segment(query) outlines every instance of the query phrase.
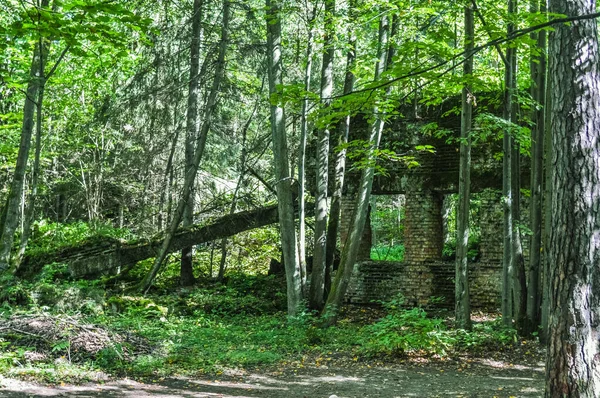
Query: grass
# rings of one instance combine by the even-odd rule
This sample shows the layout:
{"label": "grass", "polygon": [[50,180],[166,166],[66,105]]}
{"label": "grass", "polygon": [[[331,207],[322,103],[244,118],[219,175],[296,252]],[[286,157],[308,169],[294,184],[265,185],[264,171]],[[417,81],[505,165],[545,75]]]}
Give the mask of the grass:
{"label": "grass", "polygon": [[[0,291],[19,291],[22,299],[18,302],[0,298],[0,316],[6,320],[21,316],[51,316],[57,324],[64,320],[65,334],[42,341],[26,334],[0,332],[0,373],[40,379],[46,382],[87,380],[98,371],[118,376],[147,377],[217,373],[227,368],[279,367],[286,363],[300,363],[306,358],[330,357],[332,353],[351,362],[370,358],[443,355],[485,347],[496,348],[513,344],[515,340],[514,332],[494,322],[477,325],[473,332],[460,332],[448,328],[444,319],[430,317],[422,308],[408,309],[395,305],[385,306],[386,315],[380,318],[379,313],[362,309],[361,314],[373,313],[373,319],[344,318],[336,326],[326,329],[317,328],[318,320],[308,312],[290,320],[285,314],[284,281],[273,277],[241,275],[229,278],[226,284],[209,282],[188,290],[165,287],[151,296],[124,295],[114,291],[102,290],[97,281],[66,282],[59,280],[61,273],[46,272],[37,283],[6,279],[0,280]],[[70,339],[74,339],[74,321],[83,326],[79,330],[103,330],[111,336],[122,336],[96,352],[71,352]],[[57,298],[54,307],[48,297],[41,303],[39,290],[48,289],[51,284],[54,290],[48,296]],[[60,299],[62,292],[74,291],[71,306],[65,306]],[[46,359],[36,362],[29,359],[27,354],[35,351],[45,353]]]}

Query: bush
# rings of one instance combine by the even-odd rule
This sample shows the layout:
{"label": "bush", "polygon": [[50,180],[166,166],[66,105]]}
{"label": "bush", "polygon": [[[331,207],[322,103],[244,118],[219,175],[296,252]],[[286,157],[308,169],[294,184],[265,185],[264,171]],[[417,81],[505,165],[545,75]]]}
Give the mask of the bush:
{"label": "bush", "polygon": [[426,312],[420,308],[414,308],[409,310],[395,310],[375,324],[364,327],[367,337],[363,344],[363,351],[369,355],[402,355],[412,352],[420,351],[430,354],[445,354],[447,349],[451,347],[454,342],[452,337],[444,333],[446,329],[442,319],[428,318]]}

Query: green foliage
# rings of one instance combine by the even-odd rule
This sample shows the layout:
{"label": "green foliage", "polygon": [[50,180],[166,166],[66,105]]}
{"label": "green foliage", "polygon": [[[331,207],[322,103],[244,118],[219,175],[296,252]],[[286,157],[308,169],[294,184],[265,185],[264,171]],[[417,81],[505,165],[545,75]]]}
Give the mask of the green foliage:
{"label": "green foliage", "polygon": [[445,333],[441,333],[446,329],[442,319],[428,318],[424,309],[416,308],[405,310],[396,308],[382,320],[365,328],[367,338],[362,347],[365,353],[369,355],[403,355],[408,353],[422,351],[426,353],[445,354],[452,342]]}
{"label": "green foliage", "polygon": [[[472,350],[508,347],[518,341],[516,331],[503,325],[500,319],[493,321],[474,323],[472,332],[459,329],[449,329],[444,319],[431,317],[421,308],[404,309],[404,300],[401,295],[391,300],[381,303],[388,312],[387,316],[373,324],[365,326],[361,331],[361,351],[367,356],[401,356],[419,354],[430,355],[434,354],[443,356],[451,353]],[[439,301],[444,298],[432,298]]]}
{"label": "green foliage", "polygon": [[372,260],[385,261],[389,261],[402,262],[404,258],[405,248],[402,244],[392,246],[388,246],[382,245],[372,246],[371,251],[370,257]]}
{"label": "green foliage", "polygon": [[61,223],[50,222],[46,220],[35,221],[33,225],[32,235],[29,241],[27,253],[33,255],[46,252],[53,252],[63,248],[76,246],[82,244],[103,241],[107,239],[126,240],[132,240],[136,237],[129,229],[115,228],[108,223],[96,222],[91,223],[79,221],[67,224]]}

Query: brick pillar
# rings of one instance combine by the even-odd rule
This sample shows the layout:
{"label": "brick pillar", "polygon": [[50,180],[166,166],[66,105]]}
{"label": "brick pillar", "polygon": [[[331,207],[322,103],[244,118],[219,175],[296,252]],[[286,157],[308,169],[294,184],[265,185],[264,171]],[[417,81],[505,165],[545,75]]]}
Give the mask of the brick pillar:
{"label": "brick pillar", "polygon": [[441,195],[426,190],[410,191],[406,193],[405,222],[404,240],[405,244],[405,262],[424,262],[441,260],[444,239],[443,232],[442,207],[443,199]]}
{"label": "brick pillar", "polygon": [[480,213],[480,259],[481,263],[500,266],[502,264],[503,252],[503,213],[502,194],[499,190],[487,189],[479,194],[481,202]]}
{"label": "brick pillar", "polygon": [[[340,241],[343,248],[347,238],[350,225],[355,207],[355,201],[354,197],[344,196],[342,198],[340,228]],[[369,260],[372,242],[372,232],[370,218],[370,210],[369,210],[359,250],[357,257],[357,261],[362,261]]]}

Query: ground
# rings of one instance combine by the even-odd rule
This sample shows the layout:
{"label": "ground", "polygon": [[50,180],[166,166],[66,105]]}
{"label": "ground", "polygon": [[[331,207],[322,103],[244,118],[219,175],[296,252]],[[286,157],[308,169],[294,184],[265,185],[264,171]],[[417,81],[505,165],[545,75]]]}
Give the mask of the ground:
{"label": "ground", "polygon": [[328,398],[333,395],[340,398],[361,397],[385,398],[400,397],[538,397],[543,395],[544,373],[541,364],[520,365],[487,359],[464,360],[449,363],[403,364],[370,367],[340,368],[323,366],[289,369],[281,371],[228,371],[212,378],[172,378],[142,382],[124,379],[92,384],[47,386],[11,379],[1,379],[0,396],[8,398],[35,397],[118,397],[153,398],[164,397],[185,398],[216,397],[239,398],[259,397],[268,398]]}

